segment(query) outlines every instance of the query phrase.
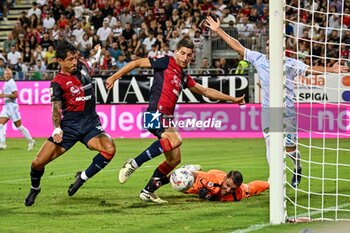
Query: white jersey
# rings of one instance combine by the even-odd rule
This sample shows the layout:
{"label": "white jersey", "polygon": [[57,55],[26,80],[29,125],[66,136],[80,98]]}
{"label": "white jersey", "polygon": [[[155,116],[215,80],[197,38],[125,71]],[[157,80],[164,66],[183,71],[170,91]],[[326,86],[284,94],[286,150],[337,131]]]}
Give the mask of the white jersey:
{"label": "white jersey", "polygon": [[[269,70],[270,64],[267,56],[259,52],[252,51],[246,48],[244,54],[244,59],[249,62],[254,66],[258,73],[261,85],[262,101],[262,108],[269,108],[269,95],[270,91],[269,90],[270,86],[269,79]],[[292,58],[286,58],[285,62],[286,80],[286,108],[289,110],[293,110],[294,113],[294,80],[297,76],[301,75],[305,75],[308,65],[307,65],[300,61]],[[290,111],[286,111],[288,117]]]}
{"label": "white jersey", "polygon": [[[7,94],[9,95],[13,93],[15,91],[17,91],[17,87],[15,81],[11,78],[10,80],[6,81],[3,87],[3,94]],[[7,103],[16,103],[16,98],[4,98],[4,102]]]}
{"label": "white jersey", "polygon": [[[21,117],[19,111],[19,107],[16,101],[16,98],[4,98],[5,105],[4,105],[0,114],[0,117],[8,118],[15,122],[21,119]],[[3,87],[3,93],[6,94],[11,94],[15,91],[17,91],[17,87],[15,82],[13,79],[9,79],[11,80],[6,81]]]}

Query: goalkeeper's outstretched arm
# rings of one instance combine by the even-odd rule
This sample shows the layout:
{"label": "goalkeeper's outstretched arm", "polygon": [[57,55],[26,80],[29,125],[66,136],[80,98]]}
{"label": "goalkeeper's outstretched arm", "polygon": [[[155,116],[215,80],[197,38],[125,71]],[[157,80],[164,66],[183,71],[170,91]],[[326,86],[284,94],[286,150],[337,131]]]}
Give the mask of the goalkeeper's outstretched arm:
{"label": "goalkeeper's outstretched arm", "polygon": [[244,56],[244,53],[245,47],[241,45],[239,41],[230,36],[221,28],[220,27],[220,20],[216,21],[210,16],[208,16],[206,20],[206,26],[210,28],[210,29],[218,34],[233,50],[237,51],[240,55]]}
{"label": "goalkeeper's outstretched arm", "polygon": [[333,66],[329,67],[319,66],[309,66],[307,70],[307,73],[309,73],[313,75],[319,75],[325,73],[341,73],[348,72],[349,70],[348,66],[340,65],[339,61],[338,63],[337,61]]}

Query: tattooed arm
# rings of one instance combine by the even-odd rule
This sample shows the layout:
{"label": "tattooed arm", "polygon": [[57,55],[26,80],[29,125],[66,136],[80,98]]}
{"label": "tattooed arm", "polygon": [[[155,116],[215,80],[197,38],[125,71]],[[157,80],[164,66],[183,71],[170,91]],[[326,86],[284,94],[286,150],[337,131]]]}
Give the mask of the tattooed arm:
{"label": "tattooed arm", "polygon": [[55,128],[52,134],[52,135],[54,142],[58,143],[62,142],[63,131],[62,130],[60,127],[61,119],[61,112],[62,102],[60,101],[53,101],[52,104],[52,119],[54,127]]}

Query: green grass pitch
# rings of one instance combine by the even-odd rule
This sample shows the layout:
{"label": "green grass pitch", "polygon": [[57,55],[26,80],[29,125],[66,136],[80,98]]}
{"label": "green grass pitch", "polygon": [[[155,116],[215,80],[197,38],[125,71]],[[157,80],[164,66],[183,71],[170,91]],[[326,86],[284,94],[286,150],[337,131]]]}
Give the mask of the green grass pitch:
{"label": "green grass pitch", "polygon": [[[0,232],[17,232],[21,233],[42,232],[163,232],[298,232],[306,227],[312,229],[331,225],[331,223],[317,223],[287,224],[279,226],[265,226],[269,221],[269,192],[235,203],[216,203],[197,200],[195,196],[185,195],[172,190],[169,185],[163,187],[157,192],[160,197],[168,201],[168,204],[162,205],[141,202],[138,197],[140,191],[145,185],[156,166],[164,160],[163,154],[145,164],[133,174],[125,184],[121,185],[117,180],[117,174],[120,168],[127,158],[135,156],[155,140],[147,139],[116,139],[117,155],[105,169],[86,183],[72,198],[67,195],[68,186],[73,182],[75,172],[86,168],[90,163],[95,153],[86,149],[82,144],[78,144],[65,154],[47,166],[41,185],[42,189],[33,207],[24,207],[24,199],[30,187],[29,170],[31,161],[45,139],[37,139],[37,144],[33,152],[26,152],[26,141],[22,139],[7,139],[7,150],[0,151]],[[233,169],[243,172],[245,183],[256,179],[267,180],[268,176],[268,168],[265,156],[265,147],[263,139],[185,139],[182,146],[182,164],[200,164],[206,170],[214,168],[226,171]],[[301,148],[304,158],[310,154],[316,160],[333,162],[337,154],[314,149],[311,154],[307,148]],[[304,165],[304,174],[318,174],[322,171],[331,176],[338,172],[331,166],[323,166],[317,165],[310,167]],[[350,164],[349,152],[338,153],[342,163]],[[338,184],[338,189],[343,193],[349,193],[349,183]],[[307,204],[306,195],[302,193],[297,193],[298,203]],[[331,192],[336,188],[335,182],[328,181],[327,186]],[[333,206],[334,197],[326,198],[325,205]],[[316,192],[320,186],[320,182],[310,182]],[[303,179],[301,188],[305,188],[310,184],[307,179]],[[313,197],[312,200],[316,206],[322,200],[318,197]],[[350,142],[342,141],[342,148],[350,148]],[[328,140],[331,147],[336,145],[336,140]],[[341,170],[337,174],[350,174],[350,171]],[[288,195],[295,197],[294,192],[288,189]],[[341,204],[346,204],[349,200],[340,199]],[[323,140],[313,140],[321,145]],[[350,216],[345,214],[344,218],[350,219]]]}

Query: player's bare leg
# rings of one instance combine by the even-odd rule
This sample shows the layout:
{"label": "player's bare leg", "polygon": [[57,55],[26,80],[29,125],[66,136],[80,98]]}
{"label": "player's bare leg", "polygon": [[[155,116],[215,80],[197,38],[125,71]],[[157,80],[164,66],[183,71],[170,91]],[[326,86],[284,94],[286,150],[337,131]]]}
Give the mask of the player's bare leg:
{"label": "player's bare leg", "polygon": [[169,183],[169,179],[168,175],[181,161],[181,154],[180,147],[178,147],[174,149],[165,153],[166,160],[156,168],[153,174],[145,188],[141,191],[140,195],[140,199],[146,202],[154,202],[159,204],[166,203],[167,201],[160,199],[154,192],[162,186]]}
{"label": "player's bare leg", "polygon": [[34,150],[33,149],[33,148],[35,144],[35,142],[31,136],[30,133],[27,128],[22,125],[21,120],[17,120],[19,121],[14,122],[14,124],[16,127],[24,136],[28,141],[28,151]]}
{"label": "player's bare leg", "polygon": [[173,128],[167,128],[161,135],[161,139],[154,142],[150,146],[134,159],[130,158],[126,162],[121,169],[119,173],[119,182],[122,184],[126,182],[126,181],[136,169],[140,167],[144,163],[160,155],[180,146],[182,142],[182,140],[178,132]]}
{"label": "player's bare leg", "polygon": [[8,122],[9,118],[4,117],[0,117],[0,149],[6,149],[7,146],[6,145],[5,128],[5,124]]}
{"label": "player's bare leg", "polygon": [[37,196],[40,192],[41,191],[40,184],[41,177],[43,176],[44,172],[45,165],[61,155],[66,151],[63,147],[57,145],[52,142],[48,141],[46,141],[41,148],[38,153],[34,160],[32,162],[30,175],[31,179],[31,187],[30,191],[25,200],[25,206],[29,206],[33,205]]}
{"label": "player's bare leg", "polygon": [[79,171],[77,172],[75,177],[76,179],[74,183],[70,185],[68,191],[68,195],[71,196],[75,194],[78,190],[88,179],[92,177],[105,167],[111,160],[114,156],[116,151],[115,145],[111,137],[108,134],[102,133],[89,140],[87,144],[89,149],[94,150],[100,152],[93,158],[92,162],[86,170],[81,172]]}

